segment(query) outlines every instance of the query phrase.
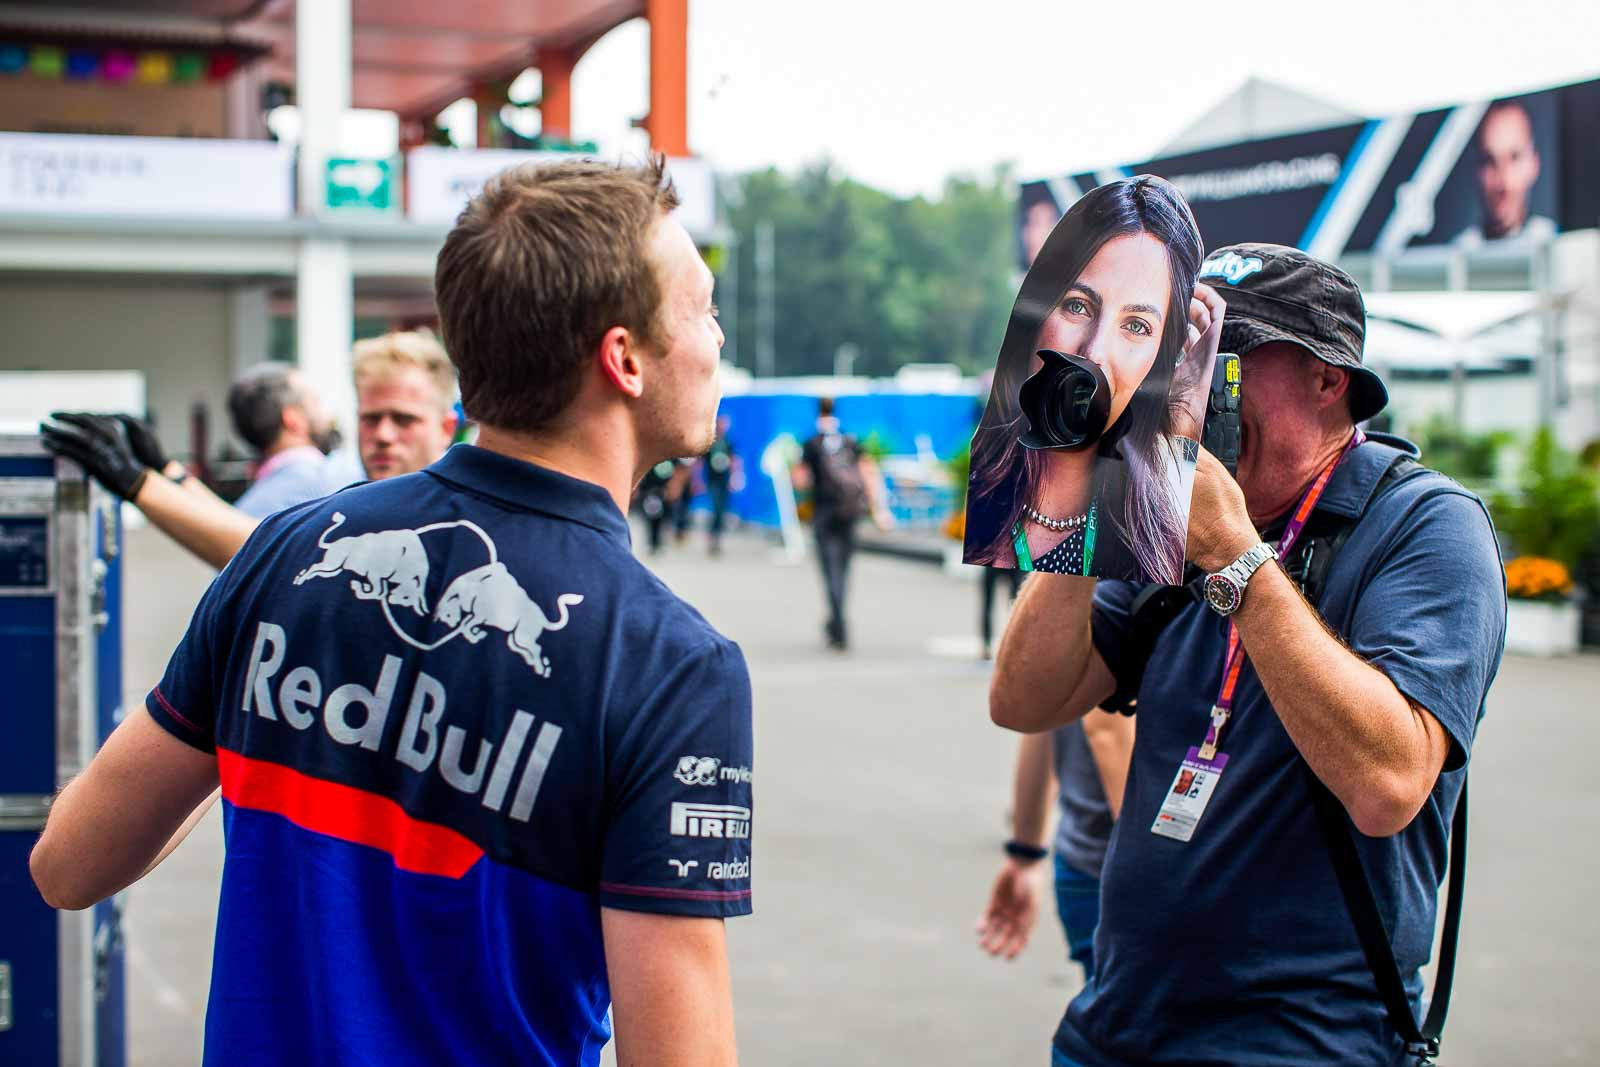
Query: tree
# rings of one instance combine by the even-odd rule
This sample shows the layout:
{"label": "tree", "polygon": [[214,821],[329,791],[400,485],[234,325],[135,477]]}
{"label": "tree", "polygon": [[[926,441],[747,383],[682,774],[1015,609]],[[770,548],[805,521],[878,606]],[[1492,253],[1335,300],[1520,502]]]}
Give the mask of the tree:
{"label": "tree", "polygon": [[908,361],[952,362],[974,373],[993,365],[1013,297],[1014,200],[1008,172],[999,168],[987,182],[965,176],[949,179],[939,199],[899,199],[843,177],[825,160],[790,178],[771,169],[742,176],[729,216],[738,240],[739,306],[733,316],[741,362],[750,367],[757,344],[756,226],[765,221],[774,227],[774,346],[777,374],[830,374],[839,345],[852,342],[859,349],[856,372],[886,376]]}

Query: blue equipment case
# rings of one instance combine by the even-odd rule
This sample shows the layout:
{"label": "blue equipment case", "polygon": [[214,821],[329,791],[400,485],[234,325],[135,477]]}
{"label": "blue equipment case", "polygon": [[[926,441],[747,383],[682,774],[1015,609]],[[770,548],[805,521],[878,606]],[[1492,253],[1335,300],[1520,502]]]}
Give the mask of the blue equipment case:
{"label": "blue equipment case", "polygon": [[46,905],[32,883],[27,860],[55,792],[85,765],[121,717],[121,502],[88,479],[76,464],[47,455],[36,435],[0,436],[0,944],[0,1064],[33,1067],[125,1067],[125,985],[120,896],[83,912],[56,912]]}

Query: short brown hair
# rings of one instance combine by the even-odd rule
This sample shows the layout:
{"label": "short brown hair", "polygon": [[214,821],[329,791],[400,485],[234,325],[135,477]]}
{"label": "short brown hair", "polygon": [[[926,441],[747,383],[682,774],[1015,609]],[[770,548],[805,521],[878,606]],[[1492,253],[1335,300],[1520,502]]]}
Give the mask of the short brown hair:
{"label": "short brown hair", "polygon": [[587,161],[520,165],[497,174],[462,212],[438,256],[434,290],[444,341],[458,372],[463,405],[470,418],[498,428],[533,432],[546,426],[570,404],[580,388],[583,363],[610,327],[624,326],[647,345],[657,342],[661,286],[647,252],[648,231],[679,202],[660,156],[645,166],[619,166]]}
{"label": "short brown hair", "polygon": [[456,378],[454,369],[446,352],[430,330],[393,331],[356,342],[353,349],[353,378],[358,389],[370,382],[386,380],[401,368],[413,367],[422,371],[435,389],[439,406],[444,412],[449,410],[455,398]]}

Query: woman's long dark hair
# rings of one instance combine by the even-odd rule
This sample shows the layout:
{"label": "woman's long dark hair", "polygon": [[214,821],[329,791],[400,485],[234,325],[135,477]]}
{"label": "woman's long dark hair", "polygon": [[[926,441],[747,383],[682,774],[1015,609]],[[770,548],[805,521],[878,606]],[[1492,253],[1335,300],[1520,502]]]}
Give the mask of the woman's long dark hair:
{"label": "woman's long dark hair", "polygon": [[1181,581],[1186,520],[1182,509],[1172,497],[1173,472],[1181,454],[1173,438],[1171,379],[1187,338],[1188,310],[1203,250],[1194,217],[1177,189],[1159,177],[1143,175],[1099,186],[1078,200],[1055,227],[1023,281],[1003,340],[990,397],[972,443],[966,554],[970,562],[993,563],[1011,542],[1011,532],[1045,474],[1045,455],[1021,446],[1017,437],[1027,426],[1018,404],[1018,389],[1029,374],[1040,329],[1066,292],[1104,245],[1117,237],[1148,232],[1167,249],[1171,290],[1155,362],[1114,427],[1116,446],[1126,464],[1096,462],[1093,493],[1102,514],[1118,516],[1122,541],[1148,579],[1173,583]]}

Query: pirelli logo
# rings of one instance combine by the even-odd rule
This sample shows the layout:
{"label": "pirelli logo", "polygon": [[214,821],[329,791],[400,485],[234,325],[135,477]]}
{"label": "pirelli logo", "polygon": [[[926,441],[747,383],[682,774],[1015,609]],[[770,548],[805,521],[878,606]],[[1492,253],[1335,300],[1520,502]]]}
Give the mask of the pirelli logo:
{"label": "pirelli logo", "polygon": [[749,839],[751,830],[751,809],[747,806],[675,802],[671,805],[670,822],[670,834],[677,836],[728,839]]}

